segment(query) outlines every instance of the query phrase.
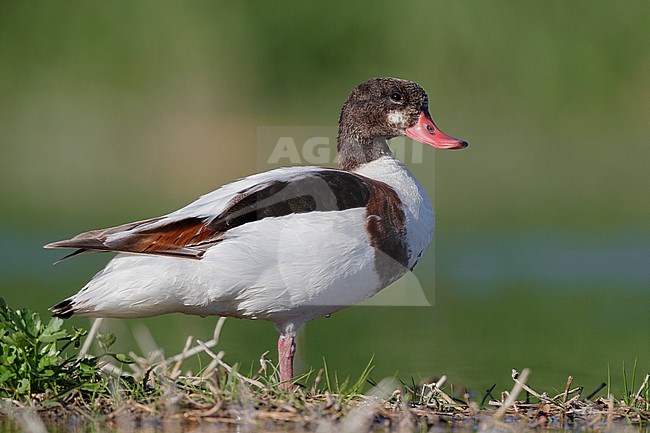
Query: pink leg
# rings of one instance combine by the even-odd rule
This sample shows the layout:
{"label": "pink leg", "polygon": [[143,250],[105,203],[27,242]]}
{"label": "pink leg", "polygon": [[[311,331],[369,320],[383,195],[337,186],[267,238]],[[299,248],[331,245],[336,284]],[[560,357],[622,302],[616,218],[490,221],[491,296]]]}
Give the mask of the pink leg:
{"label": "pink leg", "polygon": [[289,389],[291,384],[290,382],[293,377],[293,361],[296,347],[294,336],[286,334],[281,334],[278,340],[278,348],[279,364],[281,387],[284,389]]}

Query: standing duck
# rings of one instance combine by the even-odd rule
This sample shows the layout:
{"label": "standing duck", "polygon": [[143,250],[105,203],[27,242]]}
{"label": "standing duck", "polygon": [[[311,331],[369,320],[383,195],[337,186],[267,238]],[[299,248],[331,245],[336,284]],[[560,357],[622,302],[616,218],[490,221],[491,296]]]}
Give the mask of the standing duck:
{"label": "standing duck", "polygon": [[70,239],[47,244],[45,248],[77,248],[76,252],[108,251],[119,253],[77,293],[52,307],[55,316],[65,318],[75,315],[91,317],[138,318],[176,312],[204,316],[213,315],[266,320],[274,323],[280,334],[278,345],[280,378],[284,388],[288,387],[292,378],[296,335],[301,325],[313,319],[325,316],[371,297],[413,268],[430,243],[434,228],[434,217],[431,202],[422,186],[402,163],[393,157],[386,142],[389,138],[404,136],[440,149],[463,149],[468,142],[443,134],[435,125],[428,111],[428,97],[424,90],[414,82],[393,78],[373,78],[354,88],[343,105],[339,120],[338,151],[338,169],[308,166],[287,167],[255,174],[226,185],[167,215],[80,234]]}

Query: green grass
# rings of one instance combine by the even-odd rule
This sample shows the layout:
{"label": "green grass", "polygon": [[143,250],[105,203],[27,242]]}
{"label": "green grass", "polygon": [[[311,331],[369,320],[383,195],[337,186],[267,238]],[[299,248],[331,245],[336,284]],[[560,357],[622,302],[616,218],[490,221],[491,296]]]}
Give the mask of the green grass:
{"label": "green grass", "polygon": [[0,397],[12,399],[31,399],[38,394],[46,394],[48,398],[61,398],[73,391],[96,392],[102,387],[102,379],[97,364],[97,358],[77,359],[75,354],[69,355],[71,349],[78,348],[85,331],[76,328],[70,332],[63,328],[63,319],[51,318],[48,323],[43,322],[38,314],[24,309],[12,310],[6,304],[4,299],[0,298]]}
{"label": "green grass", "polygon": [[[564,387],[552,394],[538,392],[525,383],[528,374],[513,373],[513,380],[523,380],[509,392],[516,393],[520,384],[527,394],[502,410],[494,410],[504,404],[503,395],[494,391],[494,385],[478,402],[464,388],[446,384],[444,376],[433,382],[402,384],[385,380],[378,383],[372,376],[374,366],[372,358],[357,378],[342,377],[323,360],[323,367],[317,371],[311,370],[296,378],[288,391],[280,386],[277,365],[262,355],[258,367],[252,366],[245,372],[237,363],[231,366],[222,361],[223,353],[215,353],[224,319],[218,324],[212,340],[203,342],[190,338],[180,355],[166,358],[158,350],[143,357],[134,353],[132,357],[110,352],[116,337],[79,329],[65,330],[58,318],[44,323],[37,314],[24,309],[12,310],[0,298],[0,396],[5,403],[0,409],[5,416],[16,417],[8,408],[35,407],[43,417],[62,420],[71,415],[80,416],[92,422],[114,420],[117,414],[131,422],[177,419],[250,424],[291,422],[294,426],[312,428],[319,423],[328,422],[332,426],[382,426],[389,429],[399,429],[408,424],[416,431],[424,431],[441,422],[459,426],[475,425],[479,422],[497,424],[505,417],[512,422],[551,428],[567,427],[596,429],[612,428],[614,422],[643,426],[650,421],[648,375],[637,390],[637,361],[630,370],[623,366],[624,392],[621,396],[599,397],[594,392],[585,399],[583,387],[572,385],[571,377]],[[82,337],[87,336],[96,342],[101,355],[77,356]],[[194,373],[183,368],[186,359],[197,354],[207,355],[207,361]]]}

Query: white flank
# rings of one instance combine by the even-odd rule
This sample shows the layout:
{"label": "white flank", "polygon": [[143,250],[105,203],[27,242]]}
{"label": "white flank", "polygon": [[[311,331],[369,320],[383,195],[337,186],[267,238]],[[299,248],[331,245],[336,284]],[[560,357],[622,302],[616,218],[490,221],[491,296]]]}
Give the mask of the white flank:
{"label": "white flank", "polygon": [[265,219],[232,229],[223,241],[207,251],[202,260],[181,259],[169,257],[119,254],[73,298],[78,314],[99,317],[141,317],[173,312],[203,315],[223,315],[273,321],[280,329],[295,329],[305,322],[362,301],[381,289],[374,265],[374,249],[370,246],[365,227],[365,209],[358,208],[337,212],[316,212]]}

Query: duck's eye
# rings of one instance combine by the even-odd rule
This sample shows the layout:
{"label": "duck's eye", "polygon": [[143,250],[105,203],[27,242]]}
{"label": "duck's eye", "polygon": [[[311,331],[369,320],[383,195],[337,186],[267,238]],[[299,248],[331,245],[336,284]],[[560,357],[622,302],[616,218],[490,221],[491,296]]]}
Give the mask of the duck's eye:
{"label": "duck's eye", "polygon": [[394,101],[395,102],[401,102],[403,98],[400,92],[394,92],[390,95],[390,99]]}

